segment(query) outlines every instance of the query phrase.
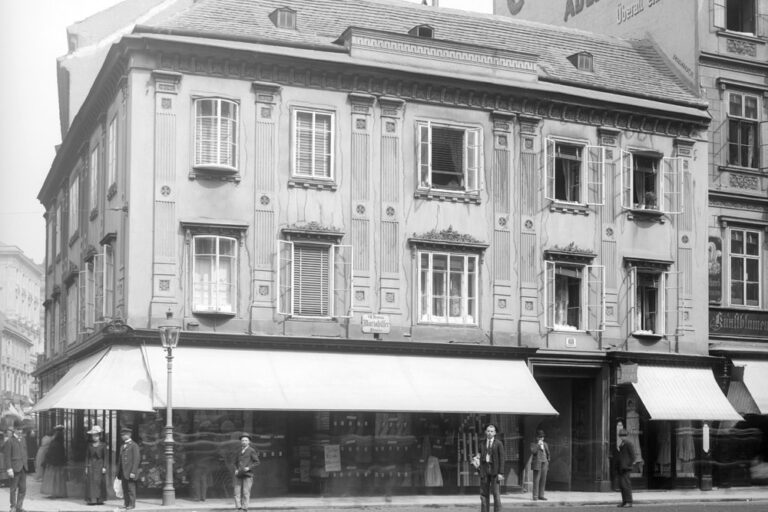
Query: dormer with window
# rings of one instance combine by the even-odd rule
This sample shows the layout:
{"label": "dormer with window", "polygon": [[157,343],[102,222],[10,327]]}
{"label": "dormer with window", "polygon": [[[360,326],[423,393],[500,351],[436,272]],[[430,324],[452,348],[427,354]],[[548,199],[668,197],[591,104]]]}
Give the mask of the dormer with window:
{"label": "dormer with window", "polygon": [[431,26],[426,24],[422,24],[416,26],[409,30],[409,34],[413,36],[424,38],[434,38],[434,28]]}
{"label": "dormer with window", "polygon": [[567,57],[570,62],[578,69],[582,71],[590,72],[594,72],[593,63],[593,56],[590,52],[582,51]]}
{"label": "dormer with window", "polygon": [[281,7],[274,10],[269,16],[270,19],[277,28],[289,30],[296,30],[296,11],[287,7]]}

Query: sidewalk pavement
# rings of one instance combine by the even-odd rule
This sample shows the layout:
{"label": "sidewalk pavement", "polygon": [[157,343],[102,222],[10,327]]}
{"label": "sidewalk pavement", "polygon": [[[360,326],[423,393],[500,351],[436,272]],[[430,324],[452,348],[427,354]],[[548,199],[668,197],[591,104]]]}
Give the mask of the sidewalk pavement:
{"label": "sidewalk pavement", "polygon": [[[464,495],[432,495],[394,496],[388,499],[382,496],[350,497],[284,497],[254,498],[250,501],[250,510],[299,510],[303,511],[341,509],[376,511],[407,512],[446,507],[474,510],[479,506],[479,496],[473,493]],[[710,491],[694,489],[664,490],[634,490],[634,504],[669,504],[715,502],[744,502],[755,501],[768,503],[768,486],[761,487],[717,488]],[[40,494],[40,482],[29,474],[24,510],[30,512],[113,512],[123,505],[122,499],[109,499],[105,505],[87,506],[81,498],[50,499]],[[597,505],[615,505],[619,500],[619,492],[577,492],[551,491],[547,493],[548,502],[532,502],[529,493],[512,493],[502,495],[502,502],[509,507],[531,506],[535,508],[538,504],[550,506]],[[137,500],[136,512],[201,512],[233,510],[235,505],[231,499],[210,499],[204,502],[197,502],[182,498],[176,498],[175,505],[163,507],[159,498],[141,498]],[[9,503],[9,489],[5,487],[0,490],[0,510],[7,510]]]}

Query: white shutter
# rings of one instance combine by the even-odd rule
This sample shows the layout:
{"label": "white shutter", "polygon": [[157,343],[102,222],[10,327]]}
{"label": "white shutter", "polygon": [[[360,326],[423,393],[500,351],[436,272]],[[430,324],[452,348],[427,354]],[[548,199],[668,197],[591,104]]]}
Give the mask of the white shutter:
{"label": "white shutter", "polygon": [[[760,142],[758,166],[762,172],[768,172],[768,120],[759,123],[759,140]],[[768,24],[768,20],[764,20],[763,26],[764,25]]]}
{"label": "white shutter", "polygon": [[93,262],[93,286],[94,291],[93,295],[94,299],[93,307],[94,323],[99,322],[103,322],[104,302],[104,258],[103,254],[95,254]]}
{"label": "white shutter", "polygon": [[278,313],[285,315],[293,315],[293,304],[294,274],[293,270],[294,250],[294,245],[292,242],[280,240],[278,243],[278,260],[277,270],[278,292],[277,296],[278,306]]}
{"label": "white shutter", "polygon": [[417,123],[418,139],[418,147],[417,151],[418,157],[419,183],[419,187],[426,188],[431,188],[431,131],[429,123]]}
{"label": "white shutter", "polygon": [[465,133],[465,146],[464,150],[466,175],[466,191],[473,192],[479,190],[479,163],[480,161],[479,130],[475,129],[468,129]]}
{"label": "white shutter", "polygon": [[112,319],[114,315],[114,252],[111,245],[104,245],[104,304],[103,317],[107,320]]}
{"label": "white shutter", "polygon": [[330,291],[329,260],[330,247],[324,245],[308,244],[294,246],[294,303],[293,310],[295,315],[310,317],[330,317]]}
{"label": "white shutter", "polygon": [[713,18],[715,27],[724,29],[726,27],[726,23],[725,4],[726,0],[713,0]]}
{"label": "white shutter", "polygon": [[313,176],[313,144],[314,140],[313,133],[313,113],[294,111],[294,135],[295,139],[294,148],[294,175],[303,176]]}
{"label": "white shutter", "polygon": [[603,205],[605,202],[605,148],[601,146],[586,146],[586,151],[587,163],[586,167],[587,171],[586,181],[587,187],[587,204],[596,205]]}
{"label": "white shutter", "polygon": [[637,316],[638,316],[637,307],[637,269],[634,265],[629,268],[629,272],[628,301],[628,316],[629,314],[628,330],[629,334],[636,332],[640,327]]}
{"label": "white shutter", "polygon": [[88,270],[78,271],[78,289],[79,293],[78,302],[78,333],[83,334],[89,332],[87,325],[87,307],[88,299],[87,301],[88,285]]}
{"label": "white shutter", "polygon": [[663,318],[664,324],[658,331],[663,332],[665,336],[674,336],[677,332],[679,321],[679,288],[680,272],[664,272],[662,275],[662,287],[663,293],[660,293],[661,305],[660,309],[663,313]]}
{"label": "white shutter", "polygon": [[662,203],[661,208],[664,213],[671,214],[679,214],[682,210],[682,187],[681,158],[672,158],[666,157],[662,159],[662,177],[661,181],[662,199]]}
{"label": "white shutter", "polygon": [[554,329],[555,321],[555,275],[556,263],[552,261],[545,261],[544,291],[545,317],[545,326],[550,329]]}
{"label": "white shutter", "polygon": [[333,279],[332,284],[333,290],[332,294],[333,300],[332,304],[333,310],[331,315],[335,317],[346,318],[351,318],[353,307],[352,297],[353,289],[353,248],[349,245],[332,245],[333,267]]}
{"label": "white shutter", "polygon": [[556,144],[554,140],[547,138],[545,140],[545,156],[544,160],[545,172],[545,197],[553,201],[555,200],[555,154]]}
{"label": "white shutter", "polygon": [[605,331],[605,278],[604,280],[605,267],[601,265],[586,265],[587,285],[587,330],[592,332]]}
{"label": "white shutter", "polygon": [[621,149],[621,167],[620,171],[621,189],[621,204],[622,208],[629,209],[633,208],[633,158],[632,153]]}

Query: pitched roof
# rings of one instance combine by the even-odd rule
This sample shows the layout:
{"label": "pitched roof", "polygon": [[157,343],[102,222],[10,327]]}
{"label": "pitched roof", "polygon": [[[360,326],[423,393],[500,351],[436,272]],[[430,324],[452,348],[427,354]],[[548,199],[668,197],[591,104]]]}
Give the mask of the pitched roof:
{"label": "pitched roof", "polygon": [[[206,38],[250,40],[288,46],[300,45],[322,50],[339,51],[338,37],[350,26],[405,34],[416,25],[427,24],[434,28],[434,38],[510,51],[520,51],[538,55],[539,81],[549,81],[677,103],[705,105],[675,74],[651,41],[626,39],[494,15],[431,7],[395,0],[200,0],[189,8],[167,19],[154,21],[136,29],[142,31],[180,32]],[[279,7],[293,8],[297,14],[296,30],[278,29],[269,18],[269,14]],[[585,50],[594,56],[594,72],[579,71],[566,57]]]}

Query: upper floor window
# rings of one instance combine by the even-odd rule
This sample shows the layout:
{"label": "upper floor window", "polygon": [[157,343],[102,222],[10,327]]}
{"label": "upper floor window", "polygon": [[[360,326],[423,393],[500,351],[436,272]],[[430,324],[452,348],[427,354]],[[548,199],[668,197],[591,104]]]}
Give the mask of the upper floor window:
{"label": "upper floor window", "polygon": [[759,165],[759,144],[758,140],[759,118],[759,101],[757,96],[753,95],[730,92],[728,96],[728,164],[756,169]]}
{"label": "upper floor window", "polygon": [[546,260],[545,265],[545,284],[544,291],[546,312],[545,313],[547,328],[559,331],[604,331],[605,302],[604,267],[599,265],[589,265],[577,260]]}
{"label": "upper floor window", "polygon": [[760,306],[761,282],[761,231],[735,228],[730,228],[730,238],[729,257],[730,261],[729,274],[730,304],[745,306]]}
{"label": "upper floor window", "polygon": [[756,9],[755,0],[714,0],[715,26],[736,32],[740,32],[748,34],[755,34],[756,28]]}
{"label": "upper floor window", "polygon": [[70,184],[69,195],[69,209],[68,222],[69,236],[72,237],[77,233],[79,225],[79,213],[80,209],[79,190],[79,176],[75,175]]}
{"label": "upper floor window", "polygon": [[622,150],[621,175],[621,203],[623,208],[634,209],[646,209],[671,214],[676,214],[682,212],[682,170],[683,162],[681,158],[669,158],[643,153],[634,153]]}
{"label": "upper floor window", "polygon": [[55,231],[55,237],[54,244],[56,257],[61,253],[62,239],[62,223],[61,206],[57,205],[53,221],[55,224],[54,233]]}
{"label": "upper floor window", "polygon": [[478,306],[478,255],[421,251],[418,254],[419,295],[418,312],[418,322],[456,324],[477,324],[478,320],[477,310]]}
{"label": "upper floor window", "polygon": [[238,144],[238,104],[229,100],[218,98],[201,98],[195,100],[195,166],[233,170],[237,170]]}
{"label": "upper floor window", "polygon": [[417,126],[418,136],[418,153],[419,187],[441,190],[465,192],[476,192],[479,186],[480,148],[480,129],[428,122],[419,122]]}
{"label": "upper floor window", "polygon": [[601,146],[591,146],[562,142],[547,138],[545,146],[545,160],[546,198],[553,201],[584,204],[604,205],[605,148]]}
{"label": "upper floor window", "polygon": [[293,152],[293,176],[298,177],[328,179],[333,179],[334,150],[334,114],[329,112],[298,109],[294,109],[293,114],[293,135],[294,139]]}
{"label": "upper floor window", "polygon": [[97,209],[98,205],[99,183],[99,175],[100,171],[99,160],[99,148],[98,145],[91,151],[90,157],[89,174],[90,178],[89,185],[89,207],[92,213]]}
{"label": "upper floor window", "polygon": [[209,313],[236,313],[238,253],[238,239],[230,237],[209,235],[199,235],[193,237],[192,250],[192,277],[193,281],[192,306],[194,312]]}
{"label": "upper floor window", "polygon": [[109,124],[107,132],[107,186],[108,184],[110,194],[114,193],[113,189],[116,184],[117,174],[117,128],[116,117],[113,117]]}
{"label": "upper floor window", "polygon": [[634,335],[641,336],[661,336],[673,333],[676,328],[678,310],[677,303],[679,274],[668,271],[670,263],[638,260],[630,260],[628,264],[629,288],[628,293],[629,315],[629,332]]}

